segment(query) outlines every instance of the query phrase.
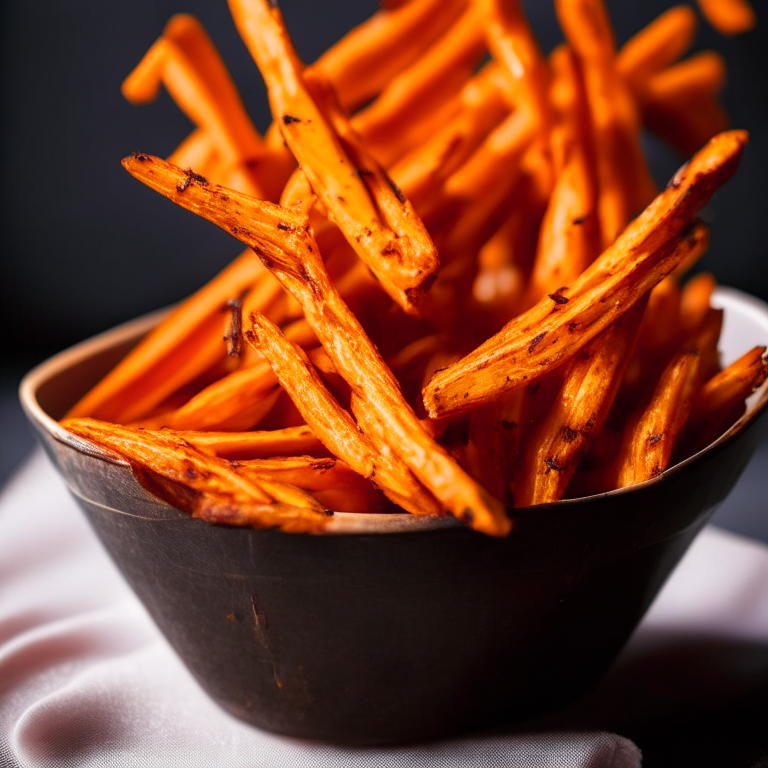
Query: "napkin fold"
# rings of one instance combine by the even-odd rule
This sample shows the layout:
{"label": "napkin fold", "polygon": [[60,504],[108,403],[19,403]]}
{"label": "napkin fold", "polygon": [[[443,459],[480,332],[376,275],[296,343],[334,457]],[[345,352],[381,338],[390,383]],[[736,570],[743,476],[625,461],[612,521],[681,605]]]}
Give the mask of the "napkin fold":
{"label": "napkin fold", "polygon": [[[768,682],[768,547],[711,528],[704,531],[671,578],[617,664],[592,695],[555,717],[509,733],[490,733],[396,748],[344,748],[287,738],[260,731],[229,716],[206,696],[168,645],[110,561],[45,456],[38,450],[10,481],[0,498],[0,766],[42,768],[156,766],[165,768],[224,765],[241,768],[449,767],[520,768],[572,766],[576,768],[634,768],[642,763],[639,749],[627,738],[594,728],[597,723],[654,715],[693,700],[718,701],[742,695]],[[734,661],[731,669],[714,668],[714,675],[701,675],[701,666],[675,663],[676,675],[652,674],[670,648],[685,647],[691,637],[719,638],[755,647],[752,657]],[[712,659],[697,660],[712,668]]]}

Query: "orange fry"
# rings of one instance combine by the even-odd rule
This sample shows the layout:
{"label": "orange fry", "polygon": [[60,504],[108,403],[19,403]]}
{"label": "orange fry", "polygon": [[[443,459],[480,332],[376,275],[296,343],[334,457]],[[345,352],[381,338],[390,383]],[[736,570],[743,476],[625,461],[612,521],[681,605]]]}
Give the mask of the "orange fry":
{"label": "orange fry", "polygon": [[649,404],[638,412],[627,426],[618,462],[616,483],[612,487],[621,488],[648,480],[657,476],[669,466],[675,442],[690,413],[697,377],[699,358],[698,350],[694,348],[685,348],[675,356],[662,374]]}
{"label": "orange fry", "polygon": [[337,512],[380,512],[386,502],[371,482],[354,471],[341,460],[330,458],[316,458],[309,456],[288,456],[273,458],[250,460],[237,463],[236,471],[247,475],[253,471],[255,479],[264,478],[281,481],[308,491],[324,506]]}
{"label": "orange fry", "polygon": [[[200,347],[201,321],[213,317],[216,336],[222,310],[228,300],[241,294],[265,269],[249,252],[244,252],[216,277],[178,307],[69,411],[68,417],[88,416],[111,421],[128,421],[141,417],[177,389],[188,383],[223,356],[225,348],[221,337],[207,356],[197,356],[197,365],[189,366],[190,347]],[[138,401],[138,385],[145,397],[140,408],[131,408],[126,411],[126,404]],[[183,356],[176,355],[179,348],[184,350]]]}
{"label": "orange fry", "polygon": [[328,515],[317,508],[299,508],[290,505],[269,503],[274,497],[259,484],[241,476],[231,468],[228,461],[205,454],[170,433],[158,433],[132,429],[89,419],[70,419],[61,423],[66,429],[84,439],[91,441],[128,460],[137,478],[153,492],[179,508],[191,512],[192,516],[213,522],[264,528],[276,527],[289,532],[319,532],[328,523]]}
{"label": "orange fry", "polygon": [[629,220],[653,198],[656,190],[639,143],[639,117],[632,95],[617,71],[614,35],[603,0],[556,0],[555,4],[559,20],[569,43],[583,64],[584,79],[593,129],[599,194],[597,204],[602,247],[607,248],[623,229]]}
{"label": "orange fry", "polygon": [[360,432],[351,416],[343,409],[325,386],[302,350],[288,341],[279,330],[263,317],[255,313],[248,319],[246,337],[270,362],[276,375],[310,427],[328,449],[364,477],[373,480],[391,500],[413,514],[440,514],[440,508],[397,457],[380,454],[365,435]]}
{"label": "orange fry", "polygon": [[[376,275],[385,290],[407,311],[416,312],[416,306],[434,278],[438,265],[437,254],[427,232],[400,191],[394,187],[380,168],[370,159],[339,109],[334,109],[333,124],[312,96],[324,97],[324,108],[331,106],[321,80],[314,78],[315,87],[311,96],[301,72],[303,68],[288,36],[279,9],[270,7],[267,0],[230,0],[230,5],[237,25],[267,84],[273,114],[280,123],[285,140],[332,220],[344,233],[350,245]],[[344,136],[337,133],[341,126]]]}
{"label": "orange fry", "polygon": [[529,308],[547,294],[555,292],[561,286],[569,285],[592,262],[599,252],[595,169],[590,145],[591,139],[583,128],[588,119],[583,87],[575,58],[568,47],[560,47],[553,52],[552,61],[559,104],[558,114],[564,117],[554,130],[554,136],[562,148],[555,156],[562,155],[562,166],[554,187],[541,225],[536,255],[524,305]]}
{"label": "orange fry", "polygon": [[697,0],[700,10],[710,24],[722,34],[728,36],[735,36],[750,31],[756,25],[756,14],[747,0]]}
{"label": "orange fry", "polygon": [[460,361],[435,374],[424,391],[424,403],[430,417],[442,416],[467,410],[537,378],[566,360],[676,267],[691,251],[699,246],[703,233],[701,226],[681,237],[681,231],[721,185],[734,174],[747,139],[746,131],[732,131],[716,137],[673,176],[671,183],[568,290],[544,299],[530,310],[507,324],[502,330]]}
{"label": "orange fry", "polygon": [[266,174],[260,172],[258,167],[268,153],[245,109],[239,94],[219,54],[200,22],[193,16],[186,14],[176,14],[168,22],[159,41],[150,49],[148,65],[141,64],[123,83],[123,95],[136,105],[156,98],[160,82],[163,82],[174,100],[194,123],[200,127],[225,165],[231,167],[239,166],[248,192],[259,197],[272,197],[277,191],[273,180]]}
{"label": "orange fry", "polygon": [[570,363],[564,374],[564,382],[552,406],[525,444],[514,488],[514,503],[516,508],[555,501],[562,498],[579,462],[604,426],[622,380],[645,307],[645,302],[641,301],[588,345]]}
{"label": "orange fry", "polygon": [[458,96],[459,112],[422,145],[414,149],[393,165],[389,171],[393,179],[418,210],[423,202],[459,167],[467,160],[487,135],[509,112],[501,85],[501,74],[495,65],[489,63],[473,78],[468,81]]}
{"label": "orange fry", "polygon": [[701,328],[710,309],[711,297],[718,284],[710,273],[701,273],[688,281],[681,294],[680,313],[680,331],[685,338],[695,335]]}
{"label": "orange fry", "polygon": [[185,440],[201,451],[223,458],[237,460],[283,456],[306,455],[321,457],[326,453],[324,447],[309,427],[304,425],[268,431],[222,432],[179,431],[174,433],[176,437]]}
{"label": "orange fry", "polygon": [[353,30],[323,54],[309,69],[317,72],[332,83],[344,108],[354,110],[376,96],[399,73],[415,62],[457,19],[466,6],[468,0],[412,0],[395,9],[379,11]]}
{"label": "orange fry", "polygon": [[240,432],[255,427],[269,412],[279,396],[279,385],[270,367],[264,360],[259,360],[255,365],[237,370],[221,378],[208,386],[177,410],[151,420],[174,430],[231,431]]}
{"label": "orange fry", "polygon": [[689,5],[678,5],[667,10],[627,41],[622,47],[617,57],[616,64],[619,72],[631,86],[642,84],[652,75],[662,71],[682,57],[692,45],[698,24],[696,13]]}
{"label": "orange fry", "polygon": [[429,126],[446,119],[445,108],[469,77],[486,51],[484,33],[480,17],[471,4],[455,24],[415,62],[390,82],[372,104],[352,118],[351,124],[373,156],[386,167],[419,144],[426,135]]}
{"label": "orange fry", "polygon": [[488,42],[492,54],[507,76],[510,84],[511,100],[517,107],[528,110],[536,123],[540,138],[546,141],[550,123],[550,110],[547,94],[549,74],[547,64],[540,50],[538,43],[529,26],[519,0],[474,0],[481,10],[485,19]]}
{"label": "orange fry", "polygon": [[764,357],[767,347],[755,347],[725,369],[715,375],[706,382],[696,397],[689,422],[686,427],[687,441],[697,450],[704,447],[721,433],[730,414],[740,404],[768,378],[768,360]]}

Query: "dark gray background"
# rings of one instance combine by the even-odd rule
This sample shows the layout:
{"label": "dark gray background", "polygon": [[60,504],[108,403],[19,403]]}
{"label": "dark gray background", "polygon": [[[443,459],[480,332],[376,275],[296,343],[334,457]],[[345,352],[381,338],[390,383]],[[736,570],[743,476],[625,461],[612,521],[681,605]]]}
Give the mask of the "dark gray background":
{"label": "dark gray background", "polygon": [[[191,128],[164,92],[154,105],[135,109],[122,100],[118,87],[175,11],[188,11],[201,18],[224,57],[260,130],[270,123],[263,84],[232,24],[225,0],[81,0],[30,2],[4,0],[0,5],[2,136],[0,159],[2,186],[0,273],[0,314],[3,350],[0,383],[0,483],[31,448],[33,441],[17,405],[15,389],[24,370],[64,347],[125,320],[186,296],[219,270],[240,248],[228,236],[145,189],[122,170],[119,159],[135,148],[165,157]],[[713,47],[725,54],[731,72],[724,99],[735,126],[749,129],[753,137],[737,177],[717,197],[706,213],[713,223],[711,248],[701,267],[714,271],[720,281],[768,299],[765,174],[768,169],[768,1],[753,1],[762,22],[756,31],[737,39],[723,39],[702,22],[695,49]],[[749,765],[759,754],[756,723],[768,723],[768,690],[726,708],[626,729],[646,752],[646,765]],[[373,0],[283,0],[281,5],[300,53],[308,62],[376,8]],[[715,518],[721,526],[768,541],[767,505],[768,429],[761,448],[738,487]],[[620,43],[671,4],[666,0],[609,0]],[[528,0],[525,7],[546,51],[561,39],[550,2]],[[660,183],[666,182],[680,160],[654,140],[647,143],[653,170]],[[692,739],[698,746],[693,763],[682,757]],[[676,749],[661,747],[672,732],[677,733]],[[723,736],[742,747],[735,752],[719,743]]]}

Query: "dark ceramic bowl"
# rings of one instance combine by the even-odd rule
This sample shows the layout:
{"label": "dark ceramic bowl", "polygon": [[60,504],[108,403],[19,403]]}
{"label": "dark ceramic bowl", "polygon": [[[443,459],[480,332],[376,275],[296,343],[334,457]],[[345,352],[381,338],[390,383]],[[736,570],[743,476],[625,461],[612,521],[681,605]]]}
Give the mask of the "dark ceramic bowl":
{"label": "dark ceramic bowl", "polygon": [[[193,519],[145,493],[126,466],[62,430],[55,421],[159,319],[158,314],[127,324],[61,354],[32,371],[21,385],[21,400],[40,440],[120,570],[201,686],[226,710],[249,723],[283,734],[356,744],[370,744],[435,737],[477,726],[519,720],[550,710],[587,691],[611,664],[688,546],[732,488],[751,457],[758,437],[755,425],[768,400],[768,385],[751,398],[748,413],[713,445],[650,482],[621,491],[515,511],[515,529],[506,540],[494,540],[447,521],[400,515],[336,515],[327,535],[313,536],[217,526]],[[719,290],[716,302],[727,309],[723,343],[725,363],[768,338],[768,306],[733,290]]]}

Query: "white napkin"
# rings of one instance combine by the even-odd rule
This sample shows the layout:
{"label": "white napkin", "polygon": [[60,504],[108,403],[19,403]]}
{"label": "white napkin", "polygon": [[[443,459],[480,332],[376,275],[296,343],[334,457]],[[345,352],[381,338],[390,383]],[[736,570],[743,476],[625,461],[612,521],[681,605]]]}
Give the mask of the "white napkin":
{"label": "white napkin", "polygon": [[248,726],[226,714],[204,694],[160,634],[107,557],[44,455],[39,450],[13,478],[0,498],[0,766],[46,767],[201,766],[326,768],[347,766],[518,767],[630,768],[640,766],[640,752],[629,739],[610,733],[575,729],[567,723],[599,723],[601,711],[640,717],[659,713],[659,684],[667,709],[692,699],[714,702],[747,693],[768,681],[765,654],[735,670],[719,670],[712,681],[697,668],[676,667],[678,674],[649,685],[648,674],[662,650],[689,637],[718,635],[740,641],[768,641],[768,547],[709,528],[700,536],[646,618],[617,665],[592,695],[568,711],[570,718],[556,730],[506,734],[487,734],[407,747],[367,749],[340,748],[276,736]]}

